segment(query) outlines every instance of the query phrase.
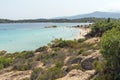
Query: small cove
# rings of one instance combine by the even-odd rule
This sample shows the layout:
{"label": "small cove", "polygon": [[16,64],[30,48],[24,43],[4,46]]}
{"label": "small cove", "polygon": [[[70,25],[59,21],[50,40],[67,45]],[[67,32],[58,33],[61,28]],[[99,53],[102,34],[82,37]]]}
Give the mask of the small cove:
{"label": "small cove", "polygon": [[[46,45],[56,38],[61,38],[66,40],[67,39],[73,39],[77,37],[80,33],[80,30],[76,28],[70,28],[71,26],[82,25],[86,25],[90,23],[17,23],[11,24],[11,23],[9,24],[0,24],[0,50],[6,50],[8,52],[16,52],[26,50],[34,50],[38,48],[39,47]],[[59,27],[56,28],[45,28],[45,26],[52,26],[55,25]]]}

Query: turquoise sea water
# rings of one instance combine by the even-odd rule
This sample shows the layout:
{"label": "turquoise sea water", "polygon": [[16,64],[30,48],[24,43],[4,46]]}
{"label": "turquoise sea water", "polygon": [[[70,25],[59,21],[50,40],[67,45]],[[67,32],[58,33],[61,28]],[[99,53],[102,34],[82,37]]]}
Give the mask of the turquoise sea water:
{"label": "turquoise sea water", "polygon": [[[74,28],[70,28],[70,26],[82,25],[89,24],[87,23],[16,23],[12,24],[0,24],[0,50],[6,50],[8,52],[14,52],[26,50],[34,50],[38,48],[39,47],[46,45],[56,38],[70,39],[74,39],[75,38],[79,35],[80,31],[79,29]],[[51,26],[54,25],[59,26],[56,28],[43,28],[46,26]]]}

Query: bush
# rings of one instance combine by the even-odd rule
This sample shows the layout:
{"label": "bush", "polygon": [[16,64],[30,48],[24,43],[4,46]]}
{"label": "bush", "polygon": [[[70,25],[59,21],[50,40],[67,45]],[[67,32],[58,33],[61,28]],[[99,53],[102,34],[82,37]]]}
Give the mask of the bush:
{"label": "bush", "polygon": [[85,50],[84,48],[81,48],[78,53],[78,55],[82,54]]}
{"label": "bush", "polygon": [[113,20],[109,18],[105,20],[101,20],[93,24],[92,27],[91,32],[86,36],[96,37],[94,36],[100,37],[104,34],[103,33],[107,31],[112,29],[113,28],[117,28],[115,27],[120,28],[120,21],[118,20]]}
{"label": "bush", "polygon": [[34,56],[34,52],[32,51],[24,51],[20,53],[17,53],[17,58],[22,58],[26,59],[30,58]]}
{"label": "bush", "polygon": [[41,47],[35,50],[35,52],[40,52],[47,51],[48,47],[46,46],[42,46],[44,47]]}
{"label": "bush", "polygon": [[109,66],[112,68],[117,68],[118,67],[119,69],[120,65],[119,62],[120,64],[119,58],[120,60],[120,31],[117,29],[115,28],[105,33],[102,38],[101,45],[101,51],[103,54],[103,55],[107,61],[110,61],[108,65]]}
{"label": "bush", "polygon": [[14,60],[12,64],[13,68],[13,70],[20,70],[21,71],[33,69],[33,66],[35,66],[35,62],[33,61],[34,53],[33,51],[24,51],[20,53],[15,53],[10,55],[15,55],[13,56]]}
{"label": "bush", "polygon": [[44,63],[44,66],[48,67],[55,63],[59,62],[57,61],[63,62],[63,60],[64,60],[66,56],[65,55],[62,51],[54,51],[56,52],[47,53],[39,54],[36,59],[38,61],[40,61]]}
{"label": "bush", "polygon": [[39,77],[44,74],[45,71],[41,68],[37,68],[35,69],[34,69],[31,75],[30,80],[38,80]]}
{"label": "bush", "polygon": [[101,42],[101,52],[103,55],[103,56],[107,62],[106,61],[106,66],[105,73],[108,74],[113,75],[112,78],[112,80],[120,80],[120,30],[118,28],[114,28],[111,30],[106,32],[103,36]]}
{"label": "bush", "polygon": [[55,63],[55,67],[60,68],[62,68],[64,63],[61,61],[56,61]]}
{"label": "bush", "polygon": [[105,67],[104,63],[105,65],[104,61],[95,61],[93,64],[96,71],[99,72],[103,72]]}
{"label": "bush", "polygon": [[65,48],[69,48],[67,47],[72,48],[78,48],[78,44],[76,40],[72,41],[73,40],[66,40],[58,39],[54,39],[56,40],[52,41],[51,47],[55,48],[53,47],[57,48],[55,47]]}
{"label": "bush", "polygon": [[81,43],[85,41],[87,39],[78,39],[78,42]]}
{"label": "bush", "polygon": [[39,79],[40,80],[54,80],[63,76],[63,73],[61,69],[56,67],[51,67],[53,68],[49,68],[46,72],[46,73],[42,75]]}
{"label": "bush", "polygon": [[60,67],[52,67],[50,68],[46,69],[48,70],[43,70],[42,68],[38,68],[34,70],[33,70],[30,80],[54,80],[63,76],[63,72]]}
{"label": "bush", "polygon": [[10,66],[11,62],[12,64],[12,59],[4,57],[0,57],[0,69],[5,68],[9,66]]}

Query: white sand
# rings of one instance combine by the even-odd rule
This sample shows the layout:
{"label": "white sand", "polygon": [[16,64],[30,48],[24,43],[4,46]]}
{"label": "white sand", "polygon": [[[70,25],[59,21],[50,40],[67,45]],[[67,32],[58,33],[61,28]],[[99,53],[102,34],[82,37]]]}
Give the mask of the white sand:
{"label": "white sand", "polygon": [[85,38],[85,35],[91,31],[91,29],[89,28],[82,28],[84,27],[78,29],[80,29],[80,35],[76,37],[76,39]]}

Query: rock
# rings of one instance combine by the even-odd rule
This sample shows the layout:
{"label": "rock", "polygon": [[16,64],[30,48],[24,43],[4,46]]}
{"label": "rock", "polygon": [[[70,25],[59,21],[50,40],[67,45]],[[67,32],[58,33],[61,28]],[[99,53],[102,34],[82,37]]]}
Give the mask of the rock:
{"label": "rock", "polygon": [[99,60],[100,57],[101,59],[101,53],[100,55],[99,51],[95,51],[97,52],[91,54],[91,55],[86,56],[81,62],[81,65],[83,69],[88,70],[92,70],[93,68],[93,63],[95,60]]}
{"label": "rock", "polygon": [[8,51],[3,50],[1,51],[0,52],[0,56],[4,56],[7,52]]}
{"label": "rock", "polygon": [[65,58],[64,62],[65,66],[68,62],[70,58],[70,56],[69,56]]}
{"label": "rock", "polygon": [[92,50],[87,50],[89,51],[84,51],[82,54],[82,56],[86,56],[90,55],[94,52],[96,51]]}
{"label": "rock", "polygon": [[31,70],[26,70],[28,71],[9,71],[2,74],[0,74],[0,80],[24,80],[22,79],[28,78],[29,79],[32,72]]}
{"label": "rock", "polygon": [[92,76],[97,72],[95,70],[91,70],[87,71],[84,72],[84,71],[73,69],[75,70],[70,71],[65,77],[57,79],[58,80],[89,80],[91,76]]}
{"label": "rock", "polygon": [[68,57],[64,60],[64,64],[72,64],[81,63],[82,58],[80,56],[78,57]]}
{"label": "rock", "polygon": [[71,61],[71,64],[80,63],[82,59],[81,57],[78,57],[74,59]]}
{"label": "rock", "polygon": [[85,41],[85,43],[91,44],[95,44],[100,42],[100,37],[94,37],[96,38],[92,38]]}
{"label": "rock", "polygon": [[93,69],[93,64],[91,64],[95,61],[94,60],[93,58],[90,58],[83,60],[81,63],[82,68],[86,70],[90,70]]}

